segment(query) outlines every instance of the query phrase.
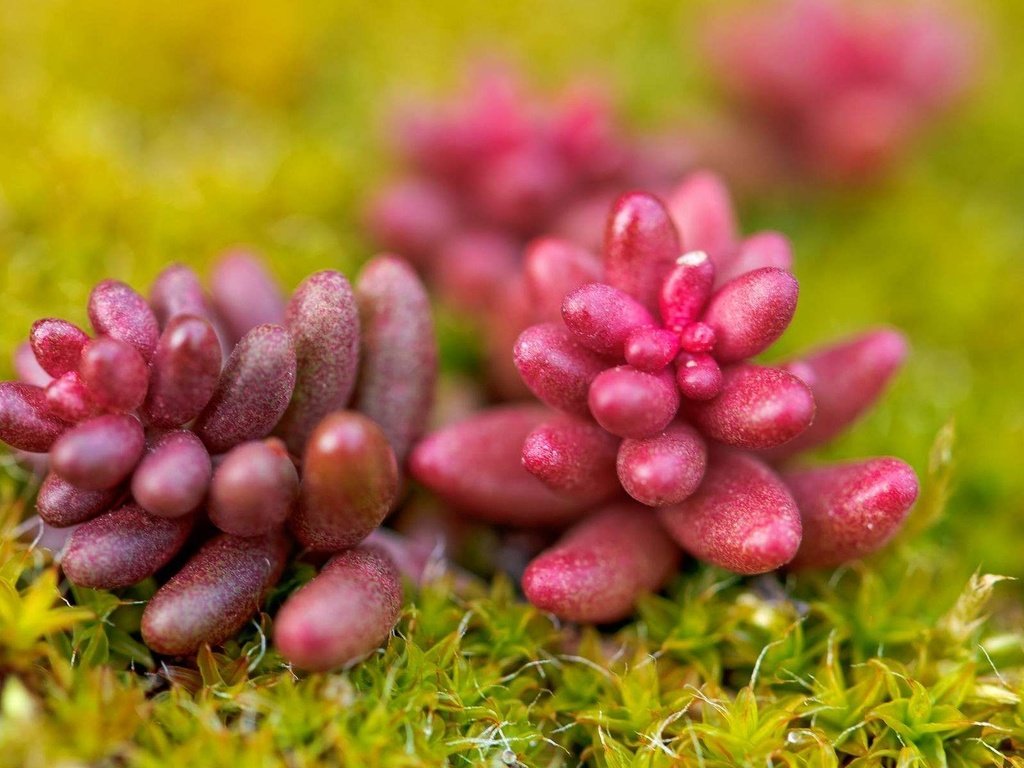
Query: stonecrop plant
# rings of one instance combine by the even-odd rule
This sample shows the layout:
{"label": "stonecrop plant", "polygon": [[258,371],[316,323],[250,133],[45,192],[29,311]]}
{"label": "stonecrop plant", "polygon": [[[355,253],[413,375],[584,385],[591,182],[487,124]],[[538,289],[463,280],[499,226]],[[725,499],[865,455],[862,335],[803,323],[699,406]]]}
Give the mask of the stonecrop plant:
{"label": "stonecrop plant", "polygon": [[591,246],[609,205],[620,191],[634,186],[662,189],[688,166],[690,149],[678,139],[639,141],[629,135],[600,91],[580,84],[549,100],[530,92],[511,69],[485,65],[460,98],[446,108],[435,103],[410,107],[398,125],[396,145],[408,171],[372,199],[368,212],[369,228],[381,245],[411,259],[443,302],[481,320],[495,342],[490,349],[493,384],[504,394],[523,394],[506,347],[530,321],[523,318],[522,293],[516,285],[525,246],[534,238],[552,231]]}
{"label": "stonecrop plant", "polygon": [[783,0],[719,14],[709,30],[706,48],[715,75],[737,104],[743,123],[762,139],[761,150],[775,151],[783,168],[840,183],[864,181],[886,172],[928,125],[960,99],[974,78],[974,36],[966,19],[952,15],[943,4],[928,1],[908,4],[850,2],[846,0]]}
{"label": "stonecrop plant", "polygon": [[19,381],[0,383],[0,438],[44,474],[36,505],[40,526],[55,547],[63,574],[77,587],[123,589],[155,575],[163,582],[142,615],[142,638],[154,652],[180,657],[231,638],[254,615],[297,546],[317,563],[330,559],[315,578],[286,601],[274,627],[279,652],[298,669],[322,669],[345,665],[379,646],[399,617],[403,594],[396,565],[383,548],[365,543],[398,500],[401,472],[412,443],[424,429],[438,369],[432,318],[426,290],[410,266],[395,256],[380,256],[368,262],[352,287],[340,272],[325,270],[307,278],[287,301],[257,259],[236,251],[223,258],[213,271],[209,293],[188,267],[173,265],[158,275],[147,299],[125,284],[108,279],[94,287],[87,305],[92,334],[57,317],[38,320],[16,358]]}
{"label": "stonecrop plant", "polygon": [[827,442],[862,415],[882,393],[906,356],[907,343],[896,330],[876,329],[776,365],[751,362],[781,336],[794,315],[798,292],[788,240],[774,231],[741,237],[727,188],[714,174],[693,172],[663,202],[647,192],[630,192],[617,199],[608,217],[602,259],[569,242],[547,239],[533,246],[522,271],[536,312],[551,319],[525,329],[514,346],[514,359],[523,380],[541,402],[498,405],[430,434],[412,451],[412,475],[463,514],[503,525],[547,528],[571,525],[561,539],[531,562],[523,578],[523,590],[533,603],[565,619],[603,623],[628,616],[638,595],[659,588],[677,568],[682,551],[740,574],[834,566],[871,554],[893,538],[918,495],[918,481],[910,465],[889,456],[804,469],[791,464],[794,455]]}

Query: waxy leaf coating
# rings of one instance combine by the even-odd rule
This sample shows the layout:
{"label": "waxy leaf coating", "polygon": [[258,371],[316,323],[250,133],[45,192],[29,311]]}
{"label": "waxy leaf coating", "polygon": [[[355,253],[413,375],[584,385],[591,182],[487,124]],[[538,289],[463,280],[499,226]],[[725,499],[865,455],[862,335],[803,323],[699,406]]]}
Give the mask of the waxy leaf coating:
{"label": "waxy leaf coating", "polygon": [[262,325],[251,330],[237,345],[226,363],[211,399],[194,424],[193,429],[212,454],[221,453],[243,442],[264,438],[272,431],[287,408],[293,392],[296,378],[296,361],[294,347],[287,331],[282,326]]}
{"label": "waxy leaf coating", "polygon": [[680,560],[679,550],[661,527],[654,512],[632,503],[620,503],[596,512],[570,529],[553,547],[545,551],[530,563],[523,577],[523,590],[532,604],[565,620],[598,623],[620,620],[632,614],[636,599],[644,593],[660,588],[675,570]]}
{"label": "waxy leaf coating", "polygon": [[275,620],[274,641],[281,655],[296,668],[309,671],[326,671],[356,663],[385,642],[401,615],[402,589],[398,571],[388,555],[378,547],[362,545],[334,557],[315,578],[292,595],[281,608]]}
{"label": "waxy leaf coating", "polygon": [[36,502],[36,510],[40,517],[47,525],[57,528],[63,528],[80,524],[95,517],[101,513],[109,510],[123,492],[118,488],[95,490],[84,490],[76,487],[51,471],[45,478],[39,490]]}
{"label": "waxy leaf coating", "polygon": [[88,335],[74,324],[60,319],[47,318],[35,321],[30,333],[30,346],[39,365],[46,373],[55,378],[78,369],[79,359],[82,349],[89,339]]}
{"label": "waxy leaf coating", "polygon": [[178,316],[187,315],[209,320],[213,319],[213,311],[198,276],[188,267],[181,264],[173,264],[162,271],[151,286],[149,302],[159,323],[161,328],[166,328],[169,322]]}
{"label": "waxy leaf coating", "polygon": [[170,519],[152,516],[136,505],[130,504],[84,523],[73,532],[61,560],[61,566],[68,579],[75,585],[97,589],[112,589],[131,586],[154,574],[171,560],[184,544],[195,523],[195,516],[191,515]]}
{"label": "waxy leaf coating", "polygon": [[550,237],[534,240],[527,248],[523,263],[523,275],[528,296],[539,322],[556,322],[561,320],[564,297],[575,289],[585,284],[600,282],[603,272],[603,266],[597,256],[567,240]]}
{"label": "waxy leaf coating", "polygon": [[676,381],[682,395],[688,400],[705,401],[713,399],[721,393],[724,379],[722,370],[715,359],[710,354],[682,352],[676,360]]}
{"label": "waxy leaf coating", "polygon": [[603,499],[611,495],[619,487],[614,473],[619,439],[591,421],[564,415],[559,415],[541,424],[529,434],[524,442],[522,456],[524,468],[554,490],[575,494],[583,498]]}
{"label": "waxy leaf coating", "polygon": [[355,298],[348,280],[338,272],[329,270],[312,274],[297,288],[286,308],[285,323],[293,342],[296,361],[294,392],[287,410],[281,419],[276,431],[293,453],[300,454],[313,429],[328,413],[345,409],[352,396],[358,375],[360,344],[360,320]]}
{"label": "waxy leaf coating", "polygon": [[562,319],[577,341],[599,354],[617,358],[623,357],[627,340],[635,330],[655,326],[654,316],[642,305],[625,292],[604,283],[588,283],[567,294],[562,305]]}
{"label": "waxy leaf coating", "polygon": [[591,384],[598,375],[608,367],[611,361],[579,343],[565,327],[554,323],[546,323],[529,327],[519,336],[514,349],[515,364],[523,381],[538,398],[550,406],[571,414],[584,417],[589,416],[588,395]]}
{"label": "waxy leaf coating", "polygon": [[0,382],[0,439],[15,449],[35,453],[44,453],[50,450],[56,440],[69,428],[69,424],[52,415],[47,406],[46,395],[43,389],[29,384],[18,382]]}
{"label": "waxy leaf coating", "polygon": [[793,559],[801,542],[800,514],[795,501],[783,481],[768,467],[750,455],[723,451],[713,456],[700,486],[694,494],[679,504],[662,508],[658,512],[661,521],[679,545],[699,559],[741,574],[757,574],[774,570]]}
{"label": "waxy leaf coating", "polygon": [[625,358],[627,363],[634,368],[649,373],[657,373],[669,365],[677,356],[680,346],[680,334],[661,328],[647,327],[634,330],[628,337],[625,347]]}
{"label": "waxy leaf coating", "polygon": [[356,295],[361,319],[362,335],[361,361],[355,408],[378,423],[389,440],[400,466],[404,465],[412,445],[425,431],[433,400],[437,376],[437,344],[429,298],[422,283],[408,264],[394,256],[379,256],[365,266],[356,282]]}
{"label": "waxy leaf coating", "polygon": [[791,564],[792,568],[816,568],[831,567],[866,556],[882,548],[898,531],[918,495],[918,482],[912,467],[897,459],[887,457],[788,472],[783,476],[800,510],[803,529],[803,542]]}
{"label": "waxy leaf coating", "polygon": [[694,428],[685,423],[678,422],[669,426],[663,433],[649,438],[624,440],[619,448],[617,458],[617,475],[623,487],[631,497],[648,506],[657,507],[678,503],[692,494],[698,487],[704,475],[707,461],[707,451],[704,440]]}
{"label": "waxy leaf coating", "polygon": [[138,350],[130,344],[108,336],[101,336],[88,342],[82,349],[79,371],[83,382],[94,400],[106,409],[118,411],[133,411],[141,406],[146,396],[150,377],[149,366]]}
{"label": "waxy leaf coating", "polygon": [[163,434],[157,438],[134,472],[131,488],[135,501],[147,511],[159,517],[176,517],[195,511],[203,502],[210,484],[212,472],[211,458],[201,441],[190,431],[175,431]]}
{"label": "waxy leaf coating", "polygon": [[299,476],[284,444],[279,440],[273,438],[260,442],[250,442],[237,446],[225,455],[216,470],[210,490],[208,512],[211,522],[224,532],[239,536],[255,536],[268,533],[282,526],[293,511],[299,495]]}
{"label": "waxy leaf coating", "polygon": [[278,285],[257,258],[241,251],[234,251],[221,258],[214,268],[210,282],[212,300],[218,316],[222,320],[231,342],[237,342],[258,326],[266,324],[283,325],[285,317],[285,301]]}
{"label": "waxy leaf coating", "polygon": [[699,319],[711,295],[715,277],[715,268],[707,253],[699,250],[692,250],[679,256],[660,288],[659,301],[660,314],[665,327],[679,332],[689,324]]}
{"label": "waxy leaf coating", "polygon": [[769,267],[744,274],[725,285],[711,297],[704,314],[704,320],[715,332],[714,356],[722,364],[745,360],[758,354],[779,338],[788,326],[795,312],[798,293],[798,282],[789,272]]}
{"label": "waxy leaf coating", "polygon": [[589,500],[555,492],[524,468],[522,460],[523,444],[529,434],[553,416],[550,410],[530,403],[501,406],[479,412],[464,420],[427,435],[414,449],[410,459],[410,470],[414,478],[467,516],[505,525],[558,525],[580,517],[590,506]]}
{"label": "waxy leaf coating", "polygon": [[72,371],[50,381],[45,390],[46,407],[51,415],[61,420],[71,423],[76,423],[87,419],[100,413],[102,408],[86,385],[79,373]]}
{"label": "waxy leaf coating", "polygon": [[81,423],[65,432],[53,445],[50,453],[51,465],[54,471],[71,484],[86,490],[100,490],[113,488],[127,479],[142,458],[145,446],[145,439],[142,426],[136,417],[125,414],[113,414],[98,417]]}
{"label": "waxy leaf coating", "polygon": [[305,449],[299,507],[291,521],[291,530],[304,546],[317,551],[337,551],[353,546],[361,541],[382,522],[394,503],[398,492],[398,467],[394,453],[384,433],[372,420],[354,410],[331,414],[320,423],[310,437]]}
{"label": "waxy leaf coating", "polygon": [[786,366],[789,371],[806,382],[814,394],[816,413],[814,421],[807,430],[774,454],[772,458],[785,456],[826,443],[859,419],[880,397],[905,360],[908,352],[907,340],[899,332],[884,328],[867,332],[835,343],[800,357]]}
{"label": "waxy leaf coating", "polygon": [[95,286],[89,298],[88,314],[96,334],[106,335],[135,347],[147,363],[152,357],[160,335],[160,328],[156,317],[146,300],[128,285],[118,281],[106,280]]}
{"label": "waxy leaf coating", "polygon": [[152,362],[149,388],[141,413],[151,425],[167,428],[180,427],[195,419],[209,403],[218,385],[221,373],[222,351],[215,329],[207,320],[196,316],[180,315],[170,320],[161,336]]}
{"label": "waxy leaf coating", "polygon": [[713,399],[703,402],[688,401],[686,412],[695,425],[709,437],[730,446],[749,449],[769,448],[784,444],[806,430],[814,418],[815,404],[810,390],[803,381],[783,370],[746,364],[741,364],[724,370],[721,393]]}
{"label": "waxy leaf coating", "polygon": [[592,382],[588,395],[588,403],[591,414],[600,425],[608,431],[621,437],[641,438],[653,436],[665,428],[675,416],[680,404],[679,391],[671,372],[665,371],[655,374],[643,372],[628,366],[619,366],[602,371]]}
{"label": "waxy leaf coating", "polygon": [[652,195],[640,192],[633,192],[622,196],[614,205],[607,224],[604,247],[605,279],[609,284],[626,292],[652,312],[657,312],[662,283],[673,267],[682,250],[676,228],[664,204]]}
{"label": "waxy leaf coating", "polygon": [[208,542],[173,576],[151,598],[143,614],[141,629],[144,641],[155,652],[173,656],[193,655],[204,644],[215,646],[234,636],[257,611],[266,593],[277,581],[285,566],[289,548],[287,540],[277,533],[255,538],[242,538],[222,534]]}

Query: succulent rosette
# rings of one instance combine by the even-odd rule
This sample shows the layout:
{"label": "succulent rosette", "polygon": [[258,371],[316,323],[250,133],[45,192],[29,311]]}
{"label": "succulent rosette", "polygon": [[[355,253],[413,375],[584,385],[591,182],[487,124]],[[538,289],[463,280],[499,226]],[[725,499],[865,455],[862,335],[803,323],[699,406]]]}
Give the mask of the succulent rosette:
{"label": "succulent rosette", "polygon": [[407,256],[422,273],[441,300],[488,326],[488,335],[497,338],[491,351],[492,382],[503,395],[524,393],[505,352],[505,336],[518,334],[531,320],[524,316],[522,291],[509,285],[518,281],[524,245],[534,238],[552,231],[597,247],[601,221],[618,191],[633,186],[664,188],[689,165],[689,150],[680,140],[637,142],[626,133],[603,94],[593,87],[574,86],[549,101],[527,90],[510,68],[483,66],[462,97],[447,108],[433,104],[408,109],[397,130],[397,149],[408,171],[373,198],[368,209],[369,228],[383,247]]}
{"label": "succulent rosette", "polygon": [[[427,292],[410,266],[394,256],[371,259],[353,287],[342,273],[326,270],[308,277],[287,301],[257,259],[237,251],[222,258],[213,271],[209,293],[188,267],[173,265],[158,276],[147,299],[124,283],[108,280],[94,287],[87,305],[92,334],[62,319],[40,319],[15,359],[21,381],[0,383],[0,439],[47,470],[35,505],[42,524],[68,532],[58,559],[72,584],[99,589],[125,588],[155,575],[162,583],[142,614],[142,636],[152,650],[174,656],[193,654],[202,644],[218,644],[238,633],[280,576],[296,543],[304,550],[333,556],[321,575],[287,601],[276,626],[279,651],[297,666],[317,669],[342,665],[372,650],[388,635],[400,612],[401,587],[395,564],[384,550],[366,542],[398,500],[401,473],[410,447],[426,425],[438,364]],[[323,623],[324,611],[361,617],[361,622]]]}
{"label": "succulent rosette", "polygon": [[602,259],[568,242],[551,239],[535,244],[527,255],[523,277],[536,312],[552,319],[525,329],[510,350],[523,380],[540,402],[495,406],[427,436],[413,451],[410,468],[417,479],[466,515],[511,526],[571,526],[562,539],[528,566],[522,583],[530,601],[567,619],[605,621],[627,616],[638,594],[659,587],[675,570],[681,549],[702,560],[745,575],[789,568],[828,567],[872,553],[894,536],[918,494],[916,475],[906,463],[889,457],[808,469],[791,468],[792,455],[828,441],[861,416],[878,398],[907,355],[903,336],[889,329],[876,329],[772,367],[751,362],[782,335],[794,315],[798,292],[788,240],[773,231],[740,236],[728,191],[715,175],[699,171],[686,178],[663,202],[649,193],[631,192],[617,199],[608,218]]}
{"label": "succulent rosette", "polygon": [[710,29],[706,48],[717,76],[744,113],[743,120],[768,136],[791,168],[840,182],[868,179],[887,169],[932,120],[956,102],[970,85],[974,72],[973,34],[963,18],[955,18],[942,3],[921,2],[899,7],[889,3],[858,3],[847,0],[780,0],[763,6],[720,15]]}

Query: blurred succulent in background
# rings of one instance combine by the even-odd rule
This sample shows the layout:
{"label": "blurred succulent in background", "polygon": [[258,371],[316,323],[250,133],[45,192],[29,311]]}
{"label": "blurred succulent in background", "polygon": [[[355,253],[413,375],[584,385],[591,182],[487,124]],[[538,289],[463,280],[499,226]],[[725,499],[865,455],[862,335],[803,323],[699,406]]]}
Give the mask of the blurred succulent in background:
{"label": "blurred succulent in background", "polygon": [[[677,140],[635,142],[626,132],[603,95],[593,88],[570,88],[550,102],[528,91],[509,68],[484,67],[462,96],[447,108],[432,104],[408,109],[398,125],[396,143],[407,172],[379,193],[368,208],[368,224],[380,245],[410,258],[445,303],[502,328],[522,314],[520,290],[510,285],[517,280],[524,246],[539,234],[558,233],[574,242],[597,247],[599,230],[609,204],[619,192],[634,186],[662,190],[689,165],[689,148]],[[500,392],[522,394],[521,386],[509,367],[504,343],[494,350],[495,383]]]}
{"label": "blurred succulent in background", "polygon": [[795,312],[797,292],[788,240],[776,233],[764,232],[741,238],[727,189],[715,175],[700,171],[686,178],[664,203],[651,194],[635,192],[620,196],[609,214],[602,260],[559,239],[540,241],[528,255],[524,270],[537,314],[553,319],[526,329],[515,344],[514,359],[523,380],[544,405],[529,403],[494,407],[428,435],[413,451],[410,466],[415,477],[464,514],[499,524],[530,527],[575,526],[527,567],[523,587],[532,602],[569,620],[604,621],[626,617],[639,593],[659,587],[675,569],[680,547],[700,559],[743,574],[763,573],[788,565],[793,568],[828,567],[872,553],[894,536],[918,494],[917,477],[906,463],[888,457],[805,470],[782,466],[793,454],[831,439],[870,408],[904,360],[907,345],[900,334],[884,329],[869,332],[784,364],[768,367],[749,362],[781,336]]}
{"label": "blurred succulent in background", "polygon": [[[93,336],[63,319],[46,318],[33,325],[29,344],[15,355],[21,381],[0,383],[0,438],[47,470],[36,503],[41,524],[69,532],[59,557],[64,574],[77,586],[105,589],[125,588],[172,567],[176,570],[151,599],[142,618],[142,638],[156,652],[178,657],[230,638],[256,612],[263,596],[282,574],[293,541],[313,553],[337,554],[314,581],[286,604],[277,626],[279,651],[299,667],[338,667],[370,651],[387,636],[398,616],[402,595],[395,564],[381,549],[363,544],[396,503],[404,459],[426,424],[438,362],[427,293],[411,267],[397,257],[381,256],[367,263],[353,288],[339,271],[322,271],[307,278],[287,302],[258,261],[241,252],[226,255],[214,269],[209,294],[189,268],[174,265],[160,274],[146,299],[125,284],[108,280],[94,287],[88,304]],[[361,621],[323,623],[323,615],[350,614]]]}
{"label": "blurred succulent in background", "polygon": [[957,101],[970,86],[975,74],[975,36],[964,18],[953,15],[941,3],[859,3],[848,0],[780,0],[718,15],[710,26],[705,45],[716,77],[736,104],[740,138],[745,134],[762,149],[775,150],[777,165],[799,175],[809,174],[834,183],[864,182],[884,173],[935,118]]}

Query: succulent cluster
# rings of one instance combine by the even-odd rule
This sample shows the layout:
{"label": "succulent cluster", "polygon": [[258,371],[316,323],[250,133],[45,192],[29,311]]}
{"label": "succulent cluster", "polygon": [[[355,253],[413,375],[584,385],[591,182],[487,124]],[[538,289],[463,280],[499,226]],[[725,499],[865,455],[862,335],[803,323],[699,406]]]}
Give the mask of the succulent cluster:
{"label": "succulent cluster", "polygon": [[902,363],[907,347],[898,332],[877,329],[775,366],[751,362],[781,336],[794,316],[798,292],[788,240],[776,231],[741,237],[728,191],[717,175],[693,172],[664,197],[633,191],[617,198],[607,218],[602,257],[568,239],[547,236],[532,242],[507,289],[527,311],[511,317],[505,352],[525,386],[541,401],[495,405],[421,438],[429,414],[437,370],[436,349],[427,293],[409,264],[388,255],[370,261],[352,288],[341,273],[325,270],[306,279],[287,302],[258,262],[241,252],[228,255],[215,267],[208,292],[190,269],[172,265],[157,278],[147,300],[123,283],[104,281],[90,295],[91,335],[63,319],[40,319],[16,357],[21,381],[0,383],[0,438],[45,470],[36,508],[45,525],[69,532],[60,557],[65,576],[76,585],[112,590],[171,573],[144,610],[142,636],[156,652],[183,656],[232,636],[257,609],[296,544],[325,564],[319,576],[286,601],[274,624],[279,651],[299,668],[324,669],[349,662],[377,646],[396,621],[401,603],[399,571],[418,578],[430,557],[429,542],[403,541],[376,529],[398,503],[403,467],[458,514],[518,530],[539,531],[508,550],[547,546],[524,567],[523,590],[533,603],[566,619],[601,622],[628,616],[638,594],[659,588],[676,571],[683,551],[740,574],[831,566],[875,552],[894,536],[918,493],[914,471],[896,458],[878,458],[810,469],[792,468],[789,458],[832,439],[872,405]]}
{"label": "succulent cluster", "polygon": [[689,149],[678,141],[645,141],[642,145],[627,137],[606,100],[596,89],[578,85],[550,104],[528,92],[509,68],[484,67],[462,98],[446,111],[434,104],[410,111],[399,124],[397,148],[408,169],[407,175],[388,186],[372,201],[368,213],[369,227],[382,246],[410,258],[445,303],[490,325],[492,382],[504,394],[522,394],[522,388],[509,362],[508,345],[530,320],[522,318],[524,297],[517,283],[524,247],[534,238],[552,231],[589,246],[616,194],[632,186],[659,189],[677,177],[689,162]]}
{"label": "succulent cluster", "polygon": [[49,318],[34,323],[28,345],[17,352],[20,381],[0,383],[0,439],[19,451],[30,452],[47,471],[38,494],[37,512],[46,526],[70,530],[59,561],[72,584],[111,590],[172,572],[147,605],[142,620],[142,637],[155,652],[181,656],[232,637],[259,607],[262,597],[280,576],[294,542],[308,552],[334,556],[315,579],[286,602],[275,625],[277,648],[298,667],[316,669],[341,665],[370,651],[386,637],[400,613],[401,589],[395,565],[380,548],[363,544],[398,500],[401,469],[412,444],[424,427],[436,378],[436,349],[428,297],[414,270],[397,257],[383,256],[368,262],[353,288],[341,273],[326,270],[306,278],[287,302],[260,263],[244,253],[231,253],[216,265],[208,293],[190,269],[173,265],[158,276],[147,299],[123,283],[107,280],[93,288],[87,309],[93,335],[64,320]]}
{"label": "succulent cluster", "polygon": [[892,330],[875,330],[780,365],[764,366],[750,362],[781,336],[794,314],[798,292],[787,239],[771,231],[740,238],[728,190],[714,175],[698,171],[687,178],[663,203],[650,193],[632,192],[617,199],[608,218],[602,261],[578,246],[555,240],[542,241],[529,256],[545,268],[524,271],[537,311],[555,319],[525,329],[515,345],[515,362],[524,382],[542,403],[510,404],[489,409],[427,436],[414,450],[409,464],[415,477],[453,506],[471,516],[510,526],[572,526],[555,546],[539,555],[526,570],[523,587],[530,601],[569,620],[606,621],[627,616],[638,593],[659,587],[675,569],[682,549],[700,559],[746,575],[778,569],[832,566],[876,551],[895,534],[917,495],[917,479],[909,465],[890,457],[804,470],[781,466],[797,452],[826,442],[860,416],[879,396],[906,356],[905,340]]}
{"label": "succulent cluster", "polygon": [[[108,280],[94,287],[88,305],[91,334],[63,319],[40,319],[15,357],[20,381],[0,383],[0,438],[42,469],[36,512],[48,528],[66,531],[59,558],[67,579],[84,587],[116,590],[155,576],[163,582],[142,615],[142,638],[158,653],[182,656],[235,635],[279,578],[295,545],[323,569],[285,602],[274,623],[277,648],[296,667],[321,670],[350,662],[376,647],[396,622],[401,604],[400,572],[418,579],[431,556],[429,536],[406,541],[376,529],[398,505],[404,468],[456,514],[528,533],[490,558],[523,561],[523,588],[531,602],[568,620],[603,622],[626,617],[640,593],[660,588],[676,570],[683,552],[741,574],[832,566],[870,554],[892,539],[918,494],[915,472],[898,458],[880,458],[807,469],[790,466],[793,455],[827,442],[864,413],[884,390],[907,354],[901,334],[880,328],[778,365],[753,362],[783,334],[794,316],[799,291],[789,241],[776,231],[741,236],[727,186],[710,171],[693,172],[663,196],[636,191],[611,199],[608,190],[644,173],[641,158],[615,137],[606,112],[585,101],[546,121],[535,121],[506,81],[488,80],[465,113],[415,125],[409,140],[421,178],[383,196],[375,220],[433,276],[447,298],[484,316],[493,350],[517,385],[540,400],[498,405],[469,415],[421,439],[431,408],[438,365],[429,297],[412,266],[392,255],[370,260],[354,285],[336,271],[314,273],[286,300],[257,260],[237,251],[215,265],[208,291],[192,271],[176,264],[159,275],[146,299],[124,283]],[[571,228],[562,218],[577,202],[587,209]],[[481,243],[503,239],[500,258]],[[544,226],[557,234],[525,240]]]}
{"label": "succulent cluster", "polygon": [[933,2],[915,3],[901,9],[890,3],[861,4],[840,0],[782,0],[760,8],[745,7],[741,13],[727,13],[712,27],[707,48],[718,78],[745,111],[744,120],[782,156],[782,164],[835,181],[859,181],[884,171],[932,117],[948,108],[964,91],[972,78],[972,39],[962,19],[953,19]]}

